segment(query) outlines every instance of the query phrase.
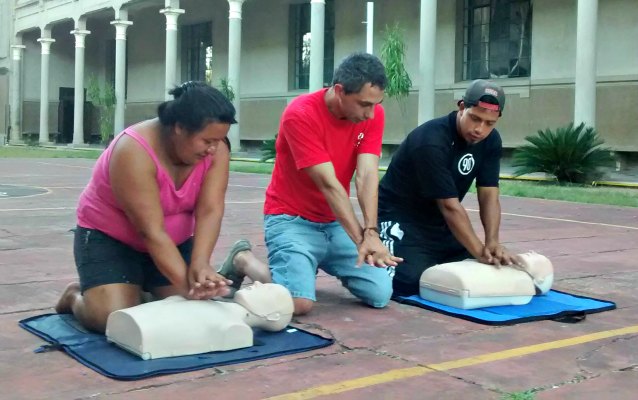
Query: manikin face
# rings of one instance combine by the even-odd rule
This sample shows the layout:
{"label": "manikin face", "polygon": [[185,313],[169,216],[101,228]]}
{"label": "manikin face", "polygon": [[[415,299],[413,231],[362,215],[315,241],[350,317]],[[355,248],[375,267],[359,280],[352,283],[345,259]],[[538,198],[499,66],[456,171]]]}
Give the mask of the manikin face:
{"label": "manikin face", "polygon": [[242,306],[252,313],[258,316],[263,317],[270,321],[280,320],[283,316],[292,314],[294,307],[291,295],[287,289],[283,286],[278,284],[270,283],[263,284],[259,282],[255,282],[254,284],[243,288],[237,291],[234,296],[234,301]]}
{"label": "manikin face", "polygon": [[188,165],[192,165],[202,160],[207,156],[215,153],[222,140],[227,136],[230,126],[230,124],[213,122],[208,124],[201,130],[193,134],[189,134],[180,124],[176,124],[175,129],[174,141],[176,154],[181,162]]}
{"label": "manikin face", "polygon": [[517,264],[523,268],[532,278],[535,285],[542,293],[546,293],[551,287],[553,283],[553,266],[551,262],[547,257],[532,251],[526,253],[522,253],[515,256]]}
{"label": "manikin face", "polygon": [[471,145],[478,143],[486,138],[492,132],[499,117],[499,112],[490,110],[477,106],[466,108],[462,101],[459,106],[459,111],[457,115],[457,131],[466,142]]}
{"label": "manikin face", "polygon": [[384,90],[376,86],[372,86],[370,83],[366,83],[359,92],[355,93],[346,94],[342,85],[338,84],[334,84],[334,91],[338,101],[337,117],[341,119],[346,119],[354,123],[359,123],[374,117],[374,110],[375,106],[383,101],[384,95]]}

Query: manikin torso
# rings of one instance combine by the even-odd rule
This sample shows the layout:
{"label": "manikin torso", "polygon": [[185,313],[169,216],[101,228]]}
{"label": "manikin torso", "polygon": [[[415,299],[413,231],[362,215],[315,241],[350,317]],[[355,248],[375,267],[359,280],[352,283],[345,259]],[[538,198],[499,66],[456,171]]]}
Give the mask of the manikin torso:
{"label": "manikin torso", "polygon": [[426,269],[421,276],[420,283],[420,296],[425,299],[454,307],[466,309],[504,305],[518,305],[528,303],[535,294],[545,293],[550,290],[553,282],[553,267],[549,259],[535,252],[529,252],[516,255],[518,265],[498,267],[481,263],[472,259],[457,262],[442,264]]}
{"label": "manikin torso", "polygon": [[108,340],[146,360],[151,359],[204,353],[214,351],[222,351],[253,346],[253,328],[275,331],[284,329],[291,320],[294,306],[291,295],[285,287],[277,284],[263,284],[257,283],[237,291],[232,302],[200,300],[188,300],[180,296],[173,296],[163,300],[143,304],[111,313],[107,321],[106,334]]}

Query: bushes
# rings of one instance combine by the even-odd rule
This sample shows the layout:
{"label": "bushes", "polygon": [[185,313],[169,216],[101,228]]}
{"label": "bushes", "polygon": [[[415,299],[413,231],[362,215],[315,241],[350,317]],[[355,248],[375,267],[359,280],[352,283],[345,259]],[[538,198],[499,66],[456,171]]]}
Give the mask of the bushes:
{"label": "bushes", "polygon": [[529,173],[542,172],[555,176],[559,182],[582,183],[588,183],[598,178],[602,175],[600,168],[610,166],[614,161],[608,149],[602,147],[604,142],[597,134],[596,130],[591,127],[586,127],[583,122],[575,128],[572,122],[566,127],[562,127],[553,131],[549,129],[541,130],[534,136],[527,136],[525,139],[528,143],[515,150],[513,157],[514,175],[518,176]]}
{"label": "bushes", "polygon": [[260,160],[262,162],[276,159],[276,149],[275,145],[277,137],[277,134],[275,134],[274,138],[263,141],[261,149],[262,156]]}

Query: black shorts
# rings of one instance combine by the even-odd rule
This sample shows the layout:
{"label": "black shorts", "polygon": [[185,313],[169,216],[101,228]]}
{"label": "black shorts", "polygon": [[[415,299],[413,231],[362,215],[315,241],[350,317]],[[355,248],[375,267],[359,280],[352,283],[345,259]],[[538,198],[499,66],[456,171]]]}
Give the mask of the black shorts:
{"label": "black shorts", "polygon": [[[116,283],[126,283],[140,286],[144,291],[149,291],[153,288],[171,285],[170,281],[160,272],[148,253],[140,252],[98,230],[89,229],[78,226],[75,230],[74,241],[74,256],[82,292],[97,286]],[[193,242],[192,238],[177,246],[187,265],[189,265],[191,257]]]}
{"label": "black shorts", "polygon": [[428,268],[438,264],[459,261],[472,257],[466,249],[455,238],[447,226],[429,226],[421,224],[406,222],[399,222],[380,219],[379,228],[381,240],[393,255],[404,259],[395,269],[395,274],[393,278],[393,296],[408,296],[419,293],[419,281],[422,273]]}

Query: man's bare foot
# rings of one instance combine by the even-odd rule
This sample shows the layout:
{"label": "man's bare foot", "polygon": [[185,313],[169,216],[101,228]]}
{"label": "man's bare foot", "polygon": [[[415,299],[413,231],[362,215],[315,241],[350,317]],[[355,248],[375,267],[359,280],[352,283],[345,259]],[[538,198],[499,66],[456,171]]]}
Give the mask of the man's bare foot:
{"label": "man's bare foot", "polygon": [[55,307],[55,311],[59,314],[67,314],[72,313],[72,307],[75,300],[80,294],[80,285],[78,282],[74,282],[67,285],[59,300]]}
{"label": "man's bare foot", "polygon": [[239,273],[249,277],[253,282],[258,281],[262,283],[271,283],[271,274],[268,266],[255,257],[254,253],[249,250],[238,252],[233,260],[233,264]]}

